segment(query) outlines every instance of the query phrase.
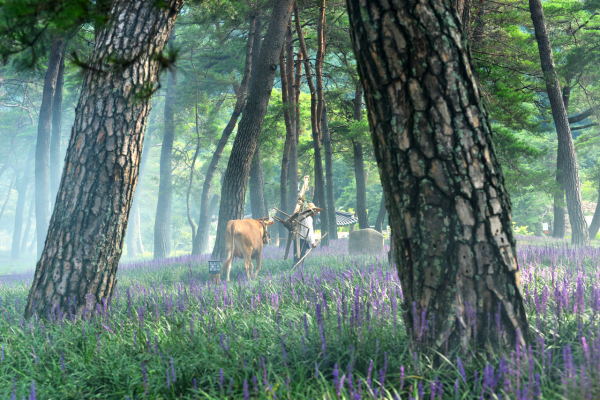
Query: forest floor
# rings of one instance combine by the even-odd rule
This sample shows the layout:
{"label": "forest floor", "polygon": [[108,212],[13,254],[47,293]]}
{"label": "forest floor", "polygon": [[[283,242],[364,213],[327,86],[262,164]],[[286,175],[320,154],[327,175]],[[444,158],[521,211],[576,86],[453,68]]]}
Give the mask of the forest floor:
{"label": "forest floor", "polygon": [[[519,236],[518,258],[522,273],[527,311],[533,335],[530,348],[494,355],[450,356],[437,367],[410,342],[399,314],[403,295],[394,269],[387,265],[387,255],[353,256],[347,253],[347,240],[334,241],[329,248],[313,250],[304,267],[291,272],[291,260],[283,261],[281,249],[266,246],[259,279],[249,282],[244,279],[241,260],[234,263],[231,283],[214,286],[207,285],[207,256],[121,263],[115,295],[107,307],[98,307],[94,316],[82,321],[71,319],[70,315],[25,321],[22,314],[31,279],[30,273],[0,280],[0,398],[56,399],[220,399],[224,398],[241,399],[344,399],[389,398],[438,399],[443,398],[591,399],[600,396],[600,249],[590,247],[575,249],[560,242]],[[425,322],[423,335],[430,335]]]}

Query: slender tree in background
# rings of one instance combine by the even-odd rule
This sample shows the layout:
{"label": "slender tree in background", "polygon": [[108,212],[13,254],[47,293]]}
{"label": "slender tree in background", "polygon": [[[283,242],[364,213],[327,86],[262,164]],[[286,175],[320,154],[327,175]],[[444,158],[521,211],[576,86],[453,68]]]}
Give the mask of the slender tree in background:
{"label": "slender tree in background", "polygon": [[[372,0],[366,8],[363,0],[347,0],[352,40],[365,96],[371,133],[392,228],[397,267],[404,297],[403,317],[408,333],[415,341],[443,354],[452,354],[458,348],[465,352],[472,346],[511,347],[528,343],[529,331],[516,257],[516,244],[511,225],[511,203],[504,186],[503,174],[492,145],[490,122],[473,76],[469,53],[464,46],[456,12],[450,3],[437,1],[398,4],[380,0]],[[419,321],[429,321],[431,334],[420,336]],[[464,324],[468,320],[475,320],[473,324]]]}
{"label": "slender tree in background", "polygon": [[209,230],[210,221],[209,206],[210,191],[212,183],[217,167],[229,138],[234,129],[241,114],[245,103],[247,87],[251,72],[253,55],[253,49],[254,39],[257,34],[260,35],[260,20],[257,14],[251,15],[247,42],[244,74],[239,86],[234,85],[234,89],[236,96],[236,102],[230,119],[223,131],[221,137],[213,154],[205,175],[200,203],[200,212],[197,233],[192,245],[192,254],[195,255],[201,254],[202,249],[207,248],[208,242],[208,238],[206,235]]}
{"label": "slender tree in background", "polygon": [[[563,238],[565,234],[566,228],[565,193],[562,176],[562,172],[564,167],[564,149],[565,141],[558,141],[557,156],[556,178],[557,186],[555,194],[554,192],[553,205],[554,219],[552,236],[555,238]],[[563,88],[562,98],[565,110],[568,116],[568,109],[570,94],[570,87],[567,83]]]}
{"label": "slender tree in background", "polygon": [[528,0],[540,57],[542,70],[558,138],[557,171],[557,182],[565,189],[566,201],[572,232],[572,243],[576,245],[583,245],[589,242],[589,233],[582,206],[581,187],[575,149],[567,114],[554,64],[554,60],[547,30],[541,0]]}
{"label": "slender tree in background", "polygon": [[[328,227],[329,223],[325,198],[325,180],[323,170],[322,154],[321,150],[322,146],[321,127],[321,113],[323,106],[323,96],[322,67],[324,56],[324,47],[325,41],[323,33],[325,20],[325,5],[323,0],[320,5],[317,27],[318,44],[315,67],[317,85],[314,84],[310,67],[310,61],[306,44],[304,39],[304,35],[301,28],[297,3],[294,4],[294,13],[297,37],[298,35],[300,49],[304,59],[304,67],[306,75],[306,79],[311,93],[311,127],[313,140],[314,158],[314,172],[315,180],[314,185],[315,189],[314,202],[317,206],[323,208],[320,217],[322,234],[328,231]],[[330,237],[326,236],[320,243],[324,246],[328,245]]]}
{"label": "slender tree in background", "polygon": [[109,299],[116,284],[116,275],[134,192],[137,181],[144,133],[150,108],[151,91],[157,81],[163,58],[161,54],[172,30],[183,0],[166,0],[160,3],[141,1],[126,1],[114,0],[107,23],[98,33],[89,67],[85,72],[60,186],[43,253],[37,265],[25,312],[26,318],[36,314],[43,317],[57,309],[64,314],[70,310],[80,317],[85,309],[89,312],[103,299]]}
{"label": "slender tree in background", "polygon": [[380,202],[380,206],[377,218],[375,224],[375,230],[376,230],[381,233],[383,230],[384,222],[386,213],[385,202],[385,194],[382,194],[382,197]]}
{"label": "slender tree in background", "polygon": [[[24,253],[27,252],[27,247],[30,229],[31,229],[31,223],[34,211],[35,211],[35,193],[32,193],[29,209],[28,213],[27,222],[25,229],[22,236],[22,240],[20,249],[20,253]],[[35,238],[35,233],[34,236]]]}
{"label": "slender tree in background", "polygon": [[250,201],[252,214],[252,219],[257,219],[267,217],[269,216],[264,197],[264,179],[262,167],[260,160],[261,156],[260,151],[260,146],[258,144],[253,158],[249,176]]}
{"label": "slender tree in background", "polygon": [[291,10],[291,0],[283,0],[274,3],[270,23],[263,43],[261,47],[265,51],[261,51],[252,85],[250,85],[247,103],[238,127],[238,131],[235,139],[222,185],[220,207],[215,246],[213,250],[213,256],[223,255],[225,247],[225,230],[228,221],[242,218],[246,191],[251,164],[266,112],[278,64],[279,56]]}
{"label": "slender tree in background", "polygon": [[[172,159],[173,145],[175,133],[175,123],[174,119],[177,78],[177,72],[175,66],[168,71],[168,83],[164,108],[164,133],[161,150],[160,165],[160,175],[157,206],[154,229],[154,259],[162,259],[167,257],[170,253],[170,216],[172,208]],[[176,36],[172,31],[168,46],[172,50],[175,44]]]}
{"label": "slender tree in background", "polygon": [[321,116],[321,126],[323,142],[323,146],[325,151],[326,187],[327,191],[326,198],[327,215],[329,219],[329,235],[331,240],[334,240],[338,238],[337,233],[337,223],[335,211],[334,187],[333,176],[333,158],[331,142],[331,135],[329,130],[327,108],[324,104]]}
{"label": "slender tree in background", "polygon": [[[284,144],[281,164],[280,185],[280,209],[284,211],[287,207],[288,201],[287,197],[288,187],[288,174],[290,155],[290,151],[292,143],[295,139],[295,133],[293,113],[293,104],[290,100],[289,93],[292,92],[292,98],[296,98],[290,88],[293,82],[288,80],[288,71],[286,63],[286,56],[288,45],[292,46],[289,39],[291,36],[291,19],[286,30],[286,42],[281,51],[279,64],[280,68],[280,74],[282,93],[282,99],[284,120],[286,131],[286,136]],[[279,245],[284,246],[287,231],[283,224],[278,224],[279,230]],[[293,52],[291,56],[293,58]]]}
{"label": "slender tree in background", "polygon": [[14,226],[12,238],[11,254],[11,258],[16,260],[20,258],[21,248],[21,240],[23,225],[24,213],[28,190],[30,185],[31,175],[31,165],[34,160],[35,152],[35,147],[32,147],[27,159],[23,165],[21,174],[17,182],[17,200],[15,212]]}
{"label": "slender tree in background", "polygon": [[5,200],[1,208],[0,209],[0,219],[1,221],[4,214],[4,213],[9,202],[11,197],[14,184],[18,176],[18,171],[16,171],[12,178],[10,182]]}
{"label": "slender tree in background", "polygon": [[215,213],[219,204],[220,197],[216,194],[214,194],[211,199],[210,204],[208,208],[208,223],[205,224],[205,230],[204,235],[206,239],[203,242],[203,246],[201,249],[200,254],[204,254],[208,252],[209,244],[209,235],[212,217]]}
{"label": "slender tree in background", "polygon": [[598,195],[598,199],[593,217],[593,218],[590,224],[589,231],[589,235],[590,239],[594,239],[596,236],[600,228],[600,184],[599,182]]}
{"label": "slender tree in background", "polygon": [[[139,204],[141,187],[136,185],[136,190],[134,194],[133,200],[130,213],[130,221],[126,235],[127,255],[129,257],[135,257],[138,252],[142,254],[144,253],[141,237],[140,207]],[[138,177],[138,183],[143,182],[152,141],[152,135],[154,131],[154,127],[149,127],[146,132],[139,170]]]}
{"label": "slender tree in background", "polygon": [[50,193],[51,209],[53,209],[59,184],[60,174],[60,145],[61,133],[62,113],[64,74],[65,63],[64,56],[66,44],[65,43],[60,61],[52,107],[52,132],[50,141],[49,164]]}
{"label": "slender tree in background", "polygon": [[292,95],[288,90],[288,99],[291,99],[293,109],[294,121],[294,137],[290,147],[288,170],[288,193],[287,197],[288,203],[288,213],[292,213],[297,203],[297,199],[299,190],[298,151],[299,139],[301,127],[299,104],[300,89],[302,82],[302,52],[300,51],[297,55],[293,80],[290,80],[291,71],[294,70],[293,52],[291,60],[289,57],[291,55],[287,52],[286,63],[286,71],[288,74],[288,82],[293,82],[292,91]]}
{"label": "slender tree in background", "polygon": [[38,257],[41,256],[48,230],[48,222],[50,218],[50,173],[49,169],[50,147],[52,127],[51,127],[54,99],[61,61],[64,41],[62,37],[56,37],[53,42],[47,71],[45,76],[42,100],[39,113],[38,132],[37,136],[35,162],[35,183],[36,205],[36,224]]}
{"label": "slender tree in background", "polygon": [[[364,157],[363,146],[360,139],[352,139],[353,153],[353,157],[356,187],[356,194],[357,200],[355,213],[356,212],[359,222],[359,229],[365,229],[370,227],[367,211],[366,196],[366,183],[364,163]],[[353,116],[356,121],[361,121],[362,117],[362,105],[363,89],[361,83],[357,82],[355,93],[355,97],[353,101]]]}

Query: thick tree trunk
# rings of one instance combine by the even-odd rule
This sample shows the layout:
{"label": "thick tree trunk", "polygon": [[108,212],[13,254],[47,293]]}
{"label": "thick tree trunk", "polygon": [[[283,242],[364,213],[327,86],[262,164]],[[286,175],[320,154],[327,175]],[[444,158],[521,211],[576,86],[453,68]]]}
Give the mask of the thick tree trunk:
{"label": "thick tree trunk", "polygon": [[35,209],[35,193],[32,193],[30,205],[28,213],[27,222],[25,230],[22,236],[22,241],[20,247],[20,253],[24,253],[27,252],[27,247],[30,229],[31,229],[31,223],[33,215],[33,213]]}
{"label": "thick tree trunk", "polygon": [[[324,55],[324,41],[323,28],[325,17],[325,5],[323,0],[320,6],[320,13],[317,26],[318,36],[318,46],[315,67],[317,84],[315,87],[310,69],[309,57],[302,30],[300,25],[298,8],[296,2],[294,5],[294,13],[296,28],[296,32],[298,36],[300,48],[304,59],[304,67],[306,74],[306,78],[311,94],[311,126],[313,142],[314,156],[315,195],[314,202],[317,206],[323,208],[321,215],[321,230],[323,236],[329,230],[328,226],[329,224],[325,196],[325,181],[324,177],[321,147],[321,113],[323,106],[323,98],[322,67]],[[322,247],[329,245],[329,236],[326,236],[321,242]],[[316,218],[312,221],[316,224]]]}
{"label": "thick tree trunk", "polygon": [[223,255],[225,247],[225,230],[228,221],[242,218],[249,173],[252,160],[260,133],[270,97],[277,68],[280,50],[284,40],[285,30],[289,19],[292,0],[281,0],[274,4],[268,30],[261,48],[265,51],[261,51],[253,83],[249,89],[249,95],[233,146],[224,178],[221,194],[220,208],[215,247],[212,256]]}
{"label": "thick tree trunk", "polygon": [[323,144],[325,151],[326,188],[327,189],[326,198],[327,214],[329,221],[328,228],[329,226],[329,235],[331,240],[338,239],[337,232],[337,223],[335,211],[334,186],[333,176],[331,136],[329,131],[327,109],[325,105],[324,105],[321,117],[321,127],[323,140]]}
{"label": "thick tree trunk", "polygon": [[208,210],[208,222],[206,226],[204,234],[206,238],[203,242],[203,246],[201,250],[201,254],[204,254],[208,252],[209,242],[209,238],[211,222],[213,216],[217,208],[220,199],[219,195],[216,194],[212,196]]}
{"label": "thick tree trunk", "polygon": [[[160,167],[160,175],[157,206],[156,213],[154,231],[154,259],[162,259],[168,257],[170,253],[170,216],[172,208],[172,155],[175,130],[174,112],[175,104],[175,93],[177,81],[177,71],[175,67],[168,72],[168,83],[165,101],[164,112],[164,135],[161,148]],[[169,47],[173,48],[175,44],[175,36],[173,30],[169,42]]]}
{"label": "thick tree trunk", "polygon": [[50,218],[50,173],[49,168],[52,112],[55,93],[62,55],[63,42],[63,38],[59,37],[53,41],[48,68],[46,72],[41,105],[39,114],[38,131],[36,146],[35,177],[36,211],[36,224],[38,257],[42,252],[48,230],[48,222]]}
{"label": "thick tree trunk", "polygon": [[61,133],[62,111],[64,76],[64,70],[65,64],[63,51],[60,62],[54,96],[52,110],[52,133],[50,141],[49,169],[50,173],[50,192],[51,208],[53,210],[58,190],[60,175],[60,145]]}
{"label": "thick tree trunk", "polygon": [[347,0],[348,12],[359,74],[364,88],[370,127],[393,233],[397,267],[404,297],[403,316],[408,333],[416,344],[449,355],[459,348],[464,352],[482,346],[514,348],[516,343],[526,346],[529,330],[516,258],[516,245],[511,224],[511,203],[504,185],[504,178],[492,144],[490,123],[473,76],[468,51],[464,48],[456,12],[449,2],[432,1],[419,3],[416,12],[414,3],[398,5],[380,0],[369,1],[369,8],[361,7],[362,0]]}
{"label": "thick tree trunk", "polygon": [[21,239],[23,226],[24,212],[28,190],[31,178],[31,164],[34,159],[35,153],[35,148],[32,148],[24,165],[21,177],[18,179],[17,186],[17,192],[18,194],[15,212],[14,226],[12,238],[11,255],[12,259],[19,259],[21,251]]}
{"label": "thick tree trunk", "polygon": [[[553,231],[552,236],[555,238],[564,238],[566,231],[565,193],[562,177],[562,171],[564,167],[564,141],[558,141],[557,158],[557,167],[556,171],[557,191],[554,195],[554,202],[553,206],[554,210],[554,214]],[[570,86],[566,85],[563,89],[562,99],[566,112],[568,116],[568,109],[570,94]]]}
{"label": "thick tree trunk", "polygon": [[386,213],[385,202],[385,194],[382,194],[382,198],[381,199],[379,212],[375,223],[375,228],[379,233],[383,232],[383,227]]}
{"label": "thick tree trunk", "polygon": [[[280,73],[282,92],[282,100],[285,126],[286,130],[286,137],[282,156],[280,180],[280,204],[279,208],[283,211],[287,209],[288,175],[290,149],[294,140],[294,127],[292,123],[292,107],[288,96],[289,90],[288,86],[292,84],[288,80],[287,67],[285,61],[285,50],[283,47],[280,56]],[[287,231],[283,224],[277,224],[280,241],[279,245],[284,247],[287,235]],[[290,29],[289,23],[286,33],[286,45],[287,43],[288,33]]]}
{"label": "thick tree trunk", "polygon": [[583,245],[589,242],[589,234],[582,207],[581,188],[575,151],[567,114],[563,101],[557,76],[541,1],[537,0],[529,0],[529,5],[539,51],[542,69],[558,137],[557,169],[559,169],[560,180],[558,179],[565,191],[567,207],[572,229],[572,243],[576,245]]}
{"label": "thick tree trunk", "polygon": [[268,211],[265,207],[264,190],[264,180],[261,161],[260,146],[257,146],[251,165],[249,178],[250,194],[250,201],[253,219],[257,219],[267,217],[269,216]]}
{"label": "thick tree trunk", "polygon": [[[356,207],[356,212],[359,222],[359,229],[365,229],[370,227],[367,210],[366,197],[366,184],[364,164],[364,156],[362,144],[359,139],[352,140],[353,148],[353,158],[355,175],[357,200]],[[353,109],[354,119],[359,122],[362,118],[362,105],[363,89],[361,83],[357,83],[355,91],[355,97],[353,101]]]}
{"label": "thick tree trunk", "polygon": [[[79,316],[93,311],[105,299],[108,303],[116,283],[116,274],[121,253],[130,209],[138,176],[145,127],[150,109],[150,95],[148,88],[154,88],[159,74],[160,60],[157,56],[164,48],[183,2],[182,0],[164,0],[163,7],[157,8],[154,2],[114,0],[107,24],[99,33],[90,62],[90,68],[85,72],[60,186],[43,253],[37,266],[25,313],[29,317],[36,313],[45,318],[57,309],[64,315],[70,310]],[[126,60],[117,63],[113,60]]]}
{"label": "thick tree trunk", "polygon": [[224,129],[215,151],[212,157],[205,176],[200,204],[200,212],[196,238],[192,246],[192,254],[197,255],[202,254],[202,249],[206,249],[208,237],[206,233],[210,224],[209,205],[209,201],[210,191],[215,172],[229,138],[235,127],[244,106],[247,86],[250,77],[253,54],[253,47],[254,39],[257,33],[260,35],[260,26],[256,26],[257,18],[259,17],[255,16],[251,18],[246,47],[246,54],[244,75],[236,92],[236,101],[233,112],[227,125]]}
{"label": "thick tree trunk", "polygon": [[147,161],[151,146],[153,129],[148,129],[146,134],[144,146],[143,147],[136,188],[134,195],[130,213],[131,219],[130,217],[131,223],[129,224],[126,236],[127,252],[127,257],[137,257],[138,249],[141,254],[145,253],[141,241],[140,210],[139,203],[141,187],[139,185],[143,182]]}

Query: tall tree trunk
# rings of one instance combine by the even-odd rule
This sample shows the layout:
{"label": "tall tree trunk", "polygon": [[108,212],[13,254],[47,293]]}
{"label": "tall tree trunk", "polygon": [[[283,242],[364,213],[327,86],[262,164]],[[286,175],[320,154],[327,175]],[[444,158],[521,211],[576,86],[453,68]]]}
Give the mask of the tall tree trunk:
{"label": "tall tree trunk", "polygon": [[298,162],[298,148],[301,125],[299,115],[299,99],[302,75],[302,52],[299,52],[296,61],[293,90],[293,96],[294,100],[293,109],[294,119],[295,123],[294,128],[294,137],[290,149],[288,169],[288,213],[292,213],[296,206],[299,191]]}
{"label": "tall tree trunk", "polygon": [[[404,297],[403,316],[408,333],[416,343],[445,355],[491,345],[494,349],[528,345],[529,329],[516,257],[516,242],[512,231],[509,196],[504,186],[504,178],[492,144],[490,122],[473,76],[468,50],[464,47],[456,13],[449,2],[420,2],[416,13],[414,7],[380,0],[371,0],[368,8],[361,7],[362,0],[347,0],[351,35],[366,101],[371,132],[392,228],[397,267]],[[430,321],[427,330],[421,329],[425,321]]]}
{"label": "tall tree trunk", "polygon": [[60,62],[52,108],[52,133],[50,142],[49,168],[51,209],[54,209],[54,204],[56,200],[56,195],[58,190],[60,175],[60,145],[61,133],[62,111],[64,76],[64,69],[65,65],[64,58],[64,50],[60,60]]}
{"label": "tall tree trunk", "polygon": [[35,209],[35,193],[32,193],[30,205],[28,213],[27,221],[25,230],[22,236],[22,240],[20,248],[20,253],[24,253],[27,252],[27,247],[30,229],[31,229],[31,224],[33,213]]}
{"label": "tall tree trunk", "polygon": [[147,161],[151,146],[152,140],[153,128],[149,128],[146,133],[145,142],[142,151],[142,155],[139,169],[138,178],[130,213],[131,219],[126,236],[127,254],[128,257],[136,257],[138,251],[143,254],[144,253],[143,246],[141,242],[140,209],[139,204],[141,186],[138,186],[143,182]]}
{"label": "tall tree trunk", "polygon": [[331,240],[338,239],[337,232],[337,223],[335,211],[334,186],[333,177],[333,167],[331,137],[328,125],[327,107],[324,105],[321,117],[321,127],[325,152],[326,187],[327,191],[326,198],[327,213],[329,220],[329,235]]}
{"label": "tall tree trunk", "polygon": [[[557,158],[557,169],[560,168],[560,180],[565,191],[567,207],[572,229],[572,243],[576,245],[583,245],[589,243],[589,233],[582,207],[581,188],[575,151],[567,114],[563,101],[557,76],[541,1],[537,0],[529,0],[529,5],[539,51],[542,69],[544,76],[547,91],[557,132],[559,146]],[[558,163],[561,158],[562,168]]]}
{"label": "tall tree trunk", "polygon": [[250,200],[253,219],[257,219],[267,217],[269,216],[267,207],[265,209],[264,188],[264,180],[261,161],[260,146],[258,144],[253,158],[249,176],[250,196]]}
{"label": "tall tree trunk", "polygon": [[24,212],[29,185],[31,177],[31,164],[34,159],[35,153],[35,148],[32,148],[24,165],[21,177],[20,178],[17,183],[17,192],[18,194],[15,212],[14,226],[12,238],[11,255],[12,259],[19,259],[21,251],[21,239],[23,226]]}
{"label": "tall tree trunk", "polygon": [[234,88],[236,95],[236,101],[233,112],[227,125],[224,129],[215,151],[212,157],[205,176],[200,203],[200,212],[196,238],[192,246],[192,254],[197,255],[202,254],[202,250],[208,247],[204,244],[208,239],[206,233],[210,224],[209,207],[209,201],[210,191],[215,172],[229,138],[236,125],[245,103],[246,91],[251,72],[253,53],[253,45],[256,34],[260,35],[260,27],[256,24],[258,17],[256,15],[251,18],[246,47],[246,54],[244,74],[238,89]]}
{"label": "tall tree trunk", "polygon": [[[294,127],[292,123],[292,112],[290,100],[288,96],[288,80],[287,67],[285,61],[285,48],[282,48],[280,55],[280,72],[282,92],[282,100],[285,126],[286,130],[286,135],[282,157],[280,180],[280,203],[279,207],[283,211],[287,209],[288,174],[290,150],[294,136]],[[279,245],[284,246],[287,231],[283,224],[278,224],[278,230],[280,241]],[[291,19],[286,34],[286,45],[291,22]]]}
{"label": "tall tree trunk", "polygon": [[[154,259],[162,259],[168,257],[170,253],[170,216],[172,208],[172,155],[175,130],[174,112],[175,104],[175,93],[177,81],[177,71],[175,66],[168,73],[168,83],[164,108],[164,135],[161,149],[160,166],[160,175],[157,206],[154,230]],[[174,47],[176,38],[173,30],[168,44],[170,49]]]}
{"label": "tall tree trunk", "polygon": [[[364,165],[364,156],[362,144],[359,139],[352,140],[353,148],[353,157],[355,174],[357,201],[356,208],[356,212],[359,222],[359,229],[365,229],[370,227],[367,211],[366,198],[366,183]],[[353,103],[353,109],[354,119],[357,121],[361,121],[362,117],[362,104],[363,90],[361,82],[356,84],[355,97]]]}
{"label": "tall tree trunk", "polygon": [[53,41],[48,68],[46,72],[41,105],[39,115],[38,130],[36,146],[35,177],[36,211],[36,224],[38,257],[41,256],[48,230],[48,222],[50,218],[50,178],[49,166],[51,134],[51,125],[53,108],[53,104],[62,55],[63,41],[63,37],[58,37]]}
{"label": "tall tree trunk", "polygon": [[[325,5],[323,0],[320,6],[320,13],[317,26],[318,36],[318,47],[315,67],[317,84],[315,87],[310,69],[310,63],[308,53],[303,34],[300,24],[297,3],[294,4],[294,13],[296,28],[296,32],[299,39],[300,49],[303,55],[305,72],[311,95],[311,126],[313,141],[314,156],[315,196],[314,201],[317,206],[323,208],[321,215],[321,229],[323,236],[328,230],[328,218],[325,197],[325,184],[321,148],[321,132],[320,128],[323,99],[322,67],[324,55],[324,41],[323,28],[325,16]],[[326,246],[329,242],[328,236],[321,241],[321,245]]]}
{"label": "tall tree trunk", "polygon": [[218,206],[220,197],[216,194],[214,194],[211,199],[210,204],[208,210],[208,215],[209,217],[208,222],[206,225],[205,232],[204,234],[206,238],[203,242],[203,246],[201,250],[201,254],[207,253],[209,245],[209,239],[211,220]]}
{"label": "tall tree trunk", "polygon": [[[557,158],[557,167],[556,172],[557,190],[554,196],[553,203],[554,213],[553,231],[552,236],[555,238],[564,238],[566,231],[565,193],[562,176],[562,171],[564,167],[564,141],[558,141]],[[568,116],[568,109],[570,94],[570,86],[567,84],[563,89],[562,99],[566,112]]]}
{"label": "tall tree trunk", "polygon": [[383,232],[383,227],[386,213],[385,202],[385,194],[382,193],[382,197],[381,199],[379,212],[375,223],[375,228],[379,233]]}
{"label": "tall tree trunk", "polygon": [[[154,2],[114,0],[112,4],[109,19],[98,35],[88,70],[84,76],[59,191],[42,256],[37,265],[25,312],[27,318],[36,313],[44,318],[58,308],[64,315],[70,308],[77,316],[90,312],[104,299],[109,300],[116,283],[116,274],[138,175],[145,127],[150,109],[151,98],[148,88],[153,88],[157,81],[161,64],[158,56],[164,48],[183,2],[182,0],[165,0],[159,9]],[[127,60],[117,64],[113,60]]]}
{"label": "tall tree trunk", "polygon": [[274,4],[268,30],[261,48],[261,51],[253,84],[250,86],[248,100],[238,127],[238,131],[233,146],[224,178],[221,194],[220,208],[215,247],[213,251],[213,256],[224,254],[225,244],[225,229],[229,220],[240,219],[243,215],[243,211],[250,167],[269,101],[277,68],[280,50],[283,43],[285,30],[289,19],[292,0],[281,0]]}

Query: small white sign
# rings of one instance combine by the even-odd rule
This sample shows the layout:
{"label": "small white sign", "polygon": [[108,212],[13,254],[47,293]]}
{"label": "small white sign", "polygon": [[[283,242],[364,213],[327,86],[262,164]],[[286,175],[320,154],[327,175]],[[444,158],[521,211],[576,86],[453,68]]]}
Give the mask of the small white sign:
{"label": "small white sign", "polygon": [[543,226],[543,230],[546,231],[548,230],[548,223],[544,223],[542,224]]}
{"label": "small white sign", "polygon": [[208,262],[209,266],[209,274],[220,274],[221,272],[221,261],[217,260],[211,260]]}

